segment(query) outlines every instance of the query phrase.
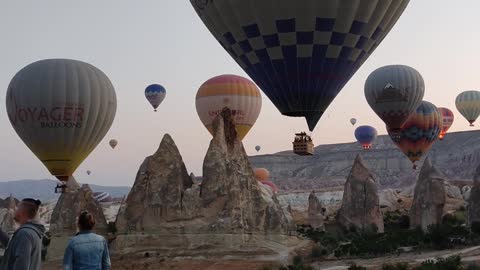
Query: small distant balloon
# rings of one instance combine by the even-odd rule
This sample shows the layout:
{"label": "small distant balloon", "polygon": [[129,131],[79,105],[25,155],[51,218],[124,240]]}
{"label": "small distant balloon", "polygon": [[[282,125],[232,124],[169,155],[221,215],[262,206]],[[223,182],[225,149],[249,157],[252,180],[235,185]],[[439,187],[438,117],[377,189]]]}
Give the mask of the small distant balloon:
{"label": "small distant balloon", "polygon": [[355,118],[351,118],[350,121],[351,124],[354,125],[357,123],[357,119]]}
{"label": "small distant balloon", "polygon": [[162,103],[166,96],[166,89],[162,86],[158,84],[153,84],[148,86],[145,90],[145,96],[154,109],[155,113],[156,112],[158,107]]}
{"label": "small distant balloon", "polygon": [[258,153],[261,149],[261,146],[257,145],[256,147],[255,145],[255,149]]}
{"label": "small distant balloon", "polygon": [[117,146],[118,142],[116,139],[113,139],[109,141],[109,144],[113,150],[116,146]]}
{"label": "small distant balloon", "polygon": [[86,171],[87,175],[90,175],[92,173],[90,172],[92,171],[88,170]]}
{"label": "small distant balloon", "polygon": [[474,126],[474,122],[476,121],[480,114],[480,91],[467,91],[460,93],[457,97],[455,102],[457,110],[459,111],[470,124],[470,126]]}
{"label": "small distant balloon", "polygon": [[439,139],[442,141],[449,129],[452,125],[454,121],[454,115],[452,111],[450,109],[446,108],[439,107],[438,109],[442,117],[442,123],[443,121],[442,129],[439,136]]}
{"label": "small distant balloon", "polygon": [[377,131],[374,127],[368,126],[359,126],[355,131],[355,136],[357,140],[362,146],[366,150],[370,149],[373,143],[377,137]]}

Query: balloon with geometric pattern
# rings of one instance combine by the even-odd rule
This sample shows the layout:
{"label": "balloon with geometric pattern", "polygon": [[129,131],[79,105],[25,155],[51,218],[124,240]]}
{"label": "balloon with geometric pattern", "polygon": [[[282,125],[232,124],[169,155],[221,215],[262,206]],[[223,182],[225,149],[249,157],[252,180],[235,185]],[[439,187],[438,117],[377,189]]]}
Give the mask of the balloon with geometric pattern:
{"label": "balloon with geometric pattern", "polygon": [[473,128],[475,120],[480,116],[480,92],[472,90],[471,91],[467,91],[460,93],[457,97],[455,102],[457,110],[461,113],[470,124]]}
{"label": "balloon with geometric pattern", "polygon": [[423,79],[419,72],[409,66],[397,65],[391,65],[379,68],[372,72],[368,77],[365,83],[365,96],[370,106],[373,110],[384,122],[388,126],[390,131],[394,133],[398,133],[403,125],[422,102],[425,88]]}
{"label": "balloon with geometric pattern", "polygon": [[415,163],[421,159],[424,156],[437,140],[442,128],[442,118],[436,106],[431,103],[423,100],[421,104],[402,127],[400,131],[399,137],[393,136],[392,137],[391,130],[387,129],[394,142],[399,148],[410,160],[413,164],[414,169],[416,169]]}
{"label": "balloon with geometric pattern", "polygon": [[305,117],[310,131],[314,129],[320,119],[333,100],[356,72],[374,51],[393,27],[409,3],[409,0],[382,1],[374,0],[353,1],[349,0],[222,0],[189,0],[200,18],[220,44],[263,91],[282,114],[291,117]]}
{"label": "balloon with geometric pattern", "polygon": [[154,109],[155,112],[157,112],[157,109],[161,103],[162,103],[166,96],[166,89],[162,86],[158,84],[153,84],[148,86],[145,90],[145,96],[146,98]]}
{"label": "balloon with geometric pattern", "polygon": [[260,92],[255,84],[249,80],[240,76],[234,75],[222,75],[210,79],[201,85],[196,96],[196,109],[200,119],[209,132],[213,135],[213,122],[223,109],[227,107],[231,110],[238,137],[241,141],[246,136],[256,121],[261,111],[262,101]]}
{"label": "balloon with geometric pattern", "polygon": [[438,109],[442,117],[442,129],[440,133],[439,138],[441,140],[443,140],[450,127],[451,127],[454,121],[454,115],[453,113],[450,109],[446,108],[439,107]]}

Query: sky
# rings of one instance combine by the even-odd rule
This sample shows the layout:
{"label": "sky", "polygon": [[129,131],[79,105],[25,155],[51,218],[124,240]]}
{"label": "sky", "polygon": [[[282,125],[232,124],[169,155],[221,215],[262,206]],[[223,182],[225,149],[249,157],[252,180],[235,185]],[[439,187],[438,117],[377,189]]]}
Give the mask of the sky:
{"label": "sky", "polygon": [[[202,175],[202,165],[211,137],[198,118],[195,107],[195,94],[201,84],[211,77],[223,74],[247,75],[221,47],[200,20],[188,0],[144,0],[140,1],[114,0],[85,0],[81,1],[57,0],[16,0],[1,2],[0,7],[0,181],[52,178],[41,162],[36,158],[19,138],[11,126],[6,113],[5,102],[6,91],[11,78],[23,67],[35,61],[50,58],[69,58],[91,63],[107,74],[116,89],[118,104],[116,118],[108,134],[78,169],[74,177],[81,182],[105,185],[133,185],[138,168],[145,158],[156,151],[164,134],[169,133],[175,141],[183,157],[188,171],[198,175]],[[455,108],[455,97],[463,90],[480,89],[480,77],[478,73],[480,34],[478,30],[478,15],[480,0],[412,0],[395,27],[332,103],[312,134],[314,142],[318,145],[354,141],[353,128],[348,122],[351,117],[357,118],[359,123],[375,126],[381,135],[386,133],[384,125],[370,108],[365,99],[363,85],[369,74],[378,67],[394,64],[408,65],[418,70],[425,80],[426,92],[424,99],[440,107],[447,107],[454,111],[456,119],[451,131],[471,130]],[[263,107],[257,122],[243,142],[248,154],[255,155],[255,145],[262,145],[261,155],[290,149],[295,132],[307,130],[304,118],[291,118],[281,115],[264,94]],[[151,83],[161,83],[167,90],[167,97],[155,114],[144,97],[144,88]],[[112,138],[118,139],[119,144],[115,150],[110,149],[107,142]],[[86,170],[91,170],[92,174],[87,177]]]}

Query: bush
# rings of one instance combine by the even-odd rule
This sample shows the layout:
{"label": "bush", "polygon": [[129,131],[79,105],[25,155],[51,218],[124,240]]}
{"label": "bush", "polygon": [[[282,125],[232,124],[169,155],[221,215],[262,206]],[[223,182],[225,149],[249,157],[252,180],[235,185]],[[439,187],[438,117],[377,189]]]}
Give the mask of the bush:
{"label": "bush", "polygon": [[355,264],[349,265],[351,266],[347,269],[350,270],[365,270],[368,268],[360,266],[359,266],[354,263]]}
{"label": "bush", "polygon": [[387,264],[383,264],[381,269],[384,270],[408,270],[408,264],[406,263],[388,264],[387,262]]}
{"label": "bush", "polygon": [[446,258],[441,258],[437,259],[437,261],[428,260],[422,263],[419,267],[415,268],[415,270],[463,270],[464,268],[461,262],[461,257],[457,255],[458,256],[453,256]]}

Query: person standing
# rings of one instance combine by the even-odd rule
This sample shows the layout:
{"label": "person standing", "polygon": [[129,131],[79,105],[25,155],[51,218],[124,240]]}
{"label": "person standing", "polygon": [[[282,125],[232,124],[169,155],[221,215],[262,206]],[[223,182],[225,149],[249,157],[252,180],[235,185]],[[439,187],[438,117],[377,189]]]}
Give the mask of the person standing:
{"label": "person standing", "polygon": [[35,220],[41,203],[39,200],[27,198],[22,200],[15,211],[14,221],[21,226],[16,230],[11,238],[10,238],[8,234],[0,229],[0,243],[6,248],[3,259],[0,264],[0,270],[37,270],[41,269],[41,260],[42,238],[45,231],[45,227]]}
{"label": "person standing", "polygon": [[77,224],[79,231],[74,237],[69,240],[64,256],[63,265],[63,270],[109,270],[111,266],[107,242],[105,238],[92,232],[95,225],[95,219],[92,214],[88,213],[88,211],[84,211],[79,215]]}

